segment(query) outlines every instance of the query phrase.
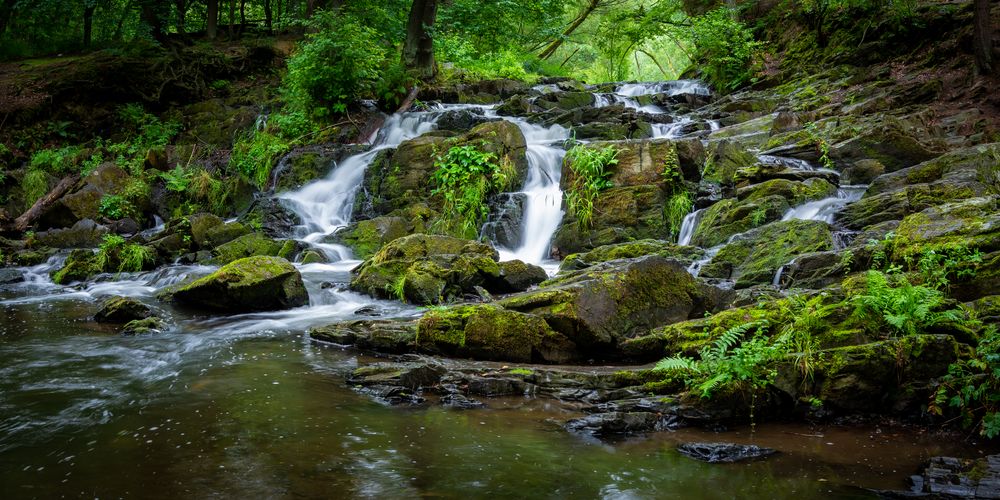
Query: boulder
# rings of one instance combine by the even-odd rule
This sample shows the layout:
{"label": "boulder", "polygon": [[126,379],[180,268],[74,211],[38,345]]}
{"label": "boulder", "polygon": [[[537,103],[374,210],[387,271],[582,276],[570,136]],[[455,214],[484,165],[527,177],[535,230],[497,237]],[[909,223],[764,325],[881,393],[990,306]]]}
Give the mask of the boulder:
{"label": "boulder", "polygon": [[381,216],[371,219],[354,222],[335,234],[335,240],[351,248],[356,258],[366,259],[372,256],[386,244],[398,238],[411,234],[414,229],[414,225],[404,217],[396,216]]}
{"label": "boulder", "polygon": [[490,287],[494,290],[500,293],[507,293],[522,292],[545,281],[548,277],[546,271],[541,267],[518,260],[500,262],[500,270],[499,275]]}
{"label": "boulder", "polygon": [[485,244],[442,235],[416,234],[393,240],[353,271],[351,289],[381,298],[393,298],[417,304],[435,304],[460,298],[465,294],[474,294],[476,286],[482,286],[489,290],[499,292],[500,276],[501,271],[496,250]]}
{"label": "boulder", "polygon": [[277,241],[258,233],[251,233],[239,237],[212,250],[213,262],[217,264],[225,264],[240,259],[253,256],[275,256],[287,259],[292,257],[298,251],[298,243],[294,240]]}
{"label": "boulder", "polygon": [[560,265],[560,271],[573,271],[583,269],[600,263],[618,259],[635,258],[650,255],[658,255],[687,263],[702,256],[705,252],[697,247],[689,246],[682,246],[663,240],[645,239],[631,242],[601,246],[587,252],[572,254],[566,257]]}
{"label": "boulder", "polygon": [[411,351],[415,341],[417,329],[415,323],[396,320],[354,320],[313,328],[308,331],[309,336],[315,340],[342,345],[354,346],[358,348],[387,353],[400,354]]}
{"label": "boulder", "polygon": [[48,207],[38,220],[37,226],[41,229],[68,227],[84,219],[96,219],[100,216],[99,211],[100,201],[105,195],[116,194],[122,190],[128,178],[128,173],[118,167],[113,163],[106,163],[101,165],[88,175],[82,178],[70,191]]}
{"label": "boulder", "polygon": [[0,269],[0,285],[12,284],[22,282],[24,281],[24,275],[22,271],[15,269]]}
{"label": "boulder", "polygon": [[54,283],[59,284],[67,284],[78,281],[83,281],[92,276],[101,272],[101,268],[98,265],[96,255],[92,250],[82,249],[72,250],[60,269],[51,272],[50,276]]}
{"label": "boulder", "polygon": [[771,284],[776,271],[799,255],[810,252],[828,251],[833,249],[833,238],[827,223],[820,221],[788,220],[769,224],[749,231],[737,237],[725,246],[700,270],[700,276],[735,280],[737,288],[743,288],[758,284]]}
{"label": "boulder", "polygon": [[297,215],[283,205],[279,199],[270,197],[261,197],[254,200],[246,212],[239,217],[239,222],[250,228],[258,230],[271,237],[286,237],[291,234],[294,227],[301,223]]}
{"label": "boulder", "polygon": [[275,193],[280,193],[297,189],[313,181],[325,177],[335,165],[350,156],[362,153],[369,149],[368,145],[348,144],[325,144],[303,147],[294,149],[282,158],[271,174],[271,185]]}
{"label": "boulder", "polygon": [[92,248],[98,246],[109,231],[107,227],[97,224],[93,219],[85,219],[74,222],[72,227],[59,229],[50,229],[35,234],[35,240],[38,244],[54,248]]}
{"label": "boulder", "polygon": [[663,211],[666,195],[659,185],[632,186],[614,187],[600,193],[594,204],[592,225],[586,228],[580,227],[577,218],[571,214],[566,216],[554,236],[552,253],[561,257],[588,251],[597,247],[644,239],[663,239],[669,237],[670,229],[664,218]]}
{"label": "boulder", "polygon": [[912,485],[912,492],[901,492],[901,497],[930,495],[937,498],[959,498],[992,499],[1000,498],[1000,455],[988,455],[982,458],[971,459],[937,456],[930,459],[921,473],[910,478]]}
{"label": "boulder", "polygon": [[113,297],[104,301],[101,306],[99,311],[94,316],[95,321],[102,323],[118,323],[123,324],[135,320],[140,320],[151,316],[152,312],[150,307],[133,298],[127,297]]}
{"label": "boulder", "polygon": [[177,301],[194,307],[236,312],[262,311],[293,308],[308,304],[309,299],[300,274],[291,263],[281,257],[255,256],[234,261],[224,266],[214,273],[179,288],[173,294],[173,298]]}
{"label": "boulder", "polygon": [[957,247],[965,247],[983,252],[991,252],[1000,250],[1000,194],[985,197],[973,198],[928,208],[903,218],[896,231],[893,252],[894,259],[913,258],[926,251],[945,251]]}
{"label": "boulder", "polygon": [[166,322],[160,318],[155,316],[142,319],[138,319],[130,321],[123,326],[121,334],[126,336],[145,335],[159,333],[166,328]]}
{"label": "boulder", "polygon": [[716,443],[697,442],[693,443],[683,443],[677,447],[677,451],[683,455],[696,460],[711,463],[729,463],[761,459],[776,454],[777,450],[760,446],[729,443]]}

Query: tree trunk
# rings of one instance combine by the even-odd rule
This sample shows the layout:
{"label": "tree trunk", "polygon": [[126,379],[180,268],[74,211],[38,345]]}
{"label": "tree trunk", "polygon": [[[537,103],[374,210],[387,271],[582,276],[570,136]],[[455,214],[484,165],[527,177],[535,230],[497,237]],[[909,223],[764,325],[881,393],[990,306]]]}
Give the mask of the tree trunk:
{"label": "tree trunk", "polygon": [[96,3],[85,3],[83,18],[83,47],[90,47],[92,40],[92,36],[93,18],[96,7]]}
{"label": "tree trunk", "polygon": [[219,0],[207,0],[206,31],[206,35],[208,39],[215,39],[217,35]]}
{"label": "tree trunk", "polygon": [[14,7],[17,1],[18,0],[4,0],[0,5],[0,35],[6,32],[7,28],[10,24],[14,11]]}
{"label": "tree trunk", "polygon": [[231,39],[235,37],[235,32],[236,0],[230,0],[229,7],[229,14],[228,37]]}
{"label": "tree trunk", "polygon": [[539,58],[544,60],[549,59],[570,35],[583,24],[590,15],[600,4],[601,0],[590,0],[587,6],[564,31],[559,38],[555,40],[551,43],[539,54]]}
{"label": "tree trunk", "polygon": [[306,7],[305,16],[307,20],[312,17],[315,11],[315,6],[316,0],[306,0]]}
{"label": "tree trunk", "polygon": [[270,0],[264,0],[263,9],[264,7],[265,21],[265,28],[267,33],[272,34],[273,16],[271,2]]}
{"label": "tree trunk", "polygon": [[993,70],[992,54],[993,50],[992,35],[992,29],[990,15],[990,4],[989,0],[974,0],[974,48],[977,66],[980,74],[990,74]]}
{"label": "tree trunk", "polygon": [[151,36],[158,42],[162,44],[167,42],[162,20],[158,12],[156,2],[147,0],[141,4],[141,20],[149,27]]}
{"label": "tree trunk", "polygon": [[240,26],[239,31],[241,35],[247,24],[245,8],[246,4],[246,0],[240,0],[240,5],[239,9],[240,17]]}
{"label": "tree trunk", "polygon": [[177,22],[176,24],[178,33],[182,35],[186,33],[186,22],[187,4],[187,0],[174,0],[174,4],[176,9],[177,17]]}
{"label": "tree trunk", "polygon": [[403,63],[405,68],[413,72],[418,79],[429,80],[433,79],[436,73],[436,66],[433,49],[433,39],[428,31],[435,23],[438,0],[413,0],[407,25],[406,38],[403,49]]}

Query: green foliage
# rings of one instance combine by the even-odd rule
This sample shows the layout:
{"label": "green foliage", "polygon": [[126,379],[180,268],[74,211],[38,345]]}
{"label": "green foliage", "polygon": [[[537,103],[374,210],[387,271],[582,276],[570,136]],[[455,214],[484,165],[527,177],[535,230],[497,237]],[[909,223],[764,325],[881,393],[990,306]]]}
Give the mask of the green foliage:
{"label": "green foliage", "polygon": [[32,203],[45,195],[48,191],[48,175],[44,170],[29,168],[25,174],[22,183],[25,197],[28,202]]}
{"label": "green foliage", "polygon": [[690,213],[694,206],[694,201],[691,194],[685,190],[673,195],[668,199],[664,209],[664,218],[670,234],[672,238],[676,239],[683,224],[683,219]]}
{"label": "green foliage", "polygon": [[334,11],[321,11],[310,20],[309,25],[312,31],[287,62],[288,71],[284,81],[286,99],[292,111],[302,112],[311,119],[321,119],[346,111],[348,103],[371,91],[380,77],[380,68],[385,57],[385,51],[375,30],[348,16],[344,16]]}
{"label": "green foliage", "polygon": [[822,305],[827,295],[821,294],[810,298],[803,296],[794,296],[789,299],[790,308],[787,312],[794,318],[783,326],[778,337],[778,343],[786,348],[790,357],[799,369],[805,383],[812,378],[816,363],[822,358],[818,336],[828,331],[829,327],[827,318],[835,309]]}
{"label": "green foliage", "polygon": [[77,163],[81,152],[81,148],[77,146],[70,146],[61,148],[45,149],[36,152],[31,158],[29,162],[29,169],[43,170],[55,174],[61,174],[70,172]]}
{"label": "green foliage", "polygon": [[177,165],[173,170],[160,173],[160,177],[165,181],[166,188],[171,191],[180,193],[187,191],[191,178],[191,173],[187,171],[183,166]]}
{"label": "green foliage", "polygon": [[569,189],[566,193],[566,198],[569,211],[576,216],[578,224],[581,229],[589,229],[592,224],[594,205],[600,192],[613,186],[610,178],[613,173],[607,168],[618,164],[618,151],[613,145],[597,149],[581,144],[577,144],[568,151],[566,157],[575,176]]}
{"label": "green foliage", "polygon": [[453,146],[443,155],[436,155],[435,170],[431,177],[431,184],[435,187],[431,194],[442,196],[444,201],[443,210],[442,229],[450,233],[472,239],[477,237],[479,228],[488,214],[487,196],[507,189],[514,176],[513,167],[506,158],[499,159],[494,153],[481,151],[473,145]]}
{"label": "green foliage", "polygon": [[935,289],[911,284],[903,275],[889,275],[879,271],[871,270],[866,273],[867,288],[866,293],[859,294],[851,298],[855,307],[854,314],[867,328],[874,332],[889,331],[898,335],[912,335],[925,332],[929,328],[942,323],[962,321],[963,317],[960,310],[955,309],[941,310],[946,303],[943,293]]}
{"label": "green foliage", "polygon": [[104,195],[101,199],[99,205],[98,212],[103,216],[113,220],[118,220],[127,217],[133,210],[131,204],[122,195]]}
{"label": "green foliage", "polygon": [[750,215],[750,221],[753,227],[758,227],[762,225],[765,221],[767,216],[767,212],[765,207],[757,207]]}
{"label": "green foliage", "polygon": [[140,174],[143,168],[146,155],[150,148],[165,146],[174,138],[181,129],[181,125],[177,122],[163,121],[154,115],[145,111],[140,104],[126,104],[119,109],[119,116],[124,134],[124,140],[117,142],[98,143],[114,158],[117,165],[136,175]]}
{"label": "green foliage", "polygon": [[947,288],[952,280],[962,280],[972,278],[976,275],[977,268],[982,262],[982,253],[977,249],[970,249],[964,246],[957,246],[951,248],[939,250],[925,250],[920,256],[916,266],[922,276],[924,285],[936,289]]}
{"label": "green foliage", "polygon": [[[710,398],[718,391],[734,392],[747,390],[754,391],[765,388],[773,382],[776,372],[771,364],[783,355],[783,346],[779,342],[771,343],[765,333],[769,323],[765,320],[737,325],[727,330],[711,344],[701,349],[698,360],[678,355],[662,360],[656,365],[656,369],[680,374],[684,379],[686,385],[699,392],[702,398]],[[751,330],[755,333],[748,339],[744,339]]]}
{"label": "green foliage", "polygon": [[270,181],[270,173],[278,159],[290,149],[290,143],[285,139],[269,132],[253,130],[248,135],[237,140],[233,147],[229,164],[230,170],[237,172],[250,182],[256,184],[259,188],[264,189]]}
{"label": "green foliage", "polygon": [[995,324],[985,330],[975,351],[975,355],[951,365],[947,375],[940,380],[941,384],[933,396],[929,411],[939,415],[943,414],[945,404],[958,410],[964,428],[975,424],[979,428],[980,434],[992,439],[1000,435],[1000,334]]}
{"label": "green foliage", "polygon": [[196,169],[193,173],[188,171],[187,193],[191,198],[204,204],[213,214],[222,215],[232,213],[233,209],[230,204],[234,194],[236,183],[234,179],[222,180],[216,178],[210,173],[203,169]]}
{"label": "green foliage", "polygon": [[104,237],[96,255],[96,266],[103,271],[130,272],[139,272],[155,261],[155,253],[152,248],[134,243],[128,243],[121,235],[109,234]]}
{"label": "green foliage", "polygon": [[811,122],[805,125],[804,129],[810,141],[814,143],[820,156],[819,157],[819,161],[823,168],[830,169],[835,169],[835,164],[829,155],[830,151],[830,146],[828,141],[821,136],[815,123]]}
{"label": "green foliage", "polygon": [[692,20],[691,36],[698,51],[698,58],[707,80],[721,89],[733,90],[751,82],[754,76],[756,63],[760,60],[759,54],[764,44],[755,40],[750,29],[739,21],[735,11],[726,7],[720,7]]}

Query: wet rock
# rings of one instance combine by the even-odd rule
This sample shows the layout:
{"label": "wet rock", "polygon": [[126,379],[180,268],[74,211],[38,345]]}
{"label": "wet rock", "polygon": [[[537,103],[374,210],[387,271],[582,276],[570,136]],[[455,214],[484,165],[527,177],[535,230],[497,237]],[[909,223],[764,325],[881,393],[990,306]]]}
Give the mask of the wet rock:
{"label": "wet rock", "polygon": [[456,393],[452,393],[441,397],[440,402],[441,405],[448,408],[465,410],[472,409],[476,409],[485,407],[484,403],[475,399],[469,398],[463,395]]}
{"label": "wet rock", "polygon": [[524,395],[528,385],[522,380],[514,378],[484,377],[475,377],[468,381],[468,393],[481,396],[494,397],[510,395]]}
{"label": "wet rock", "polygon": [[239,222],[251,228],[258,228],[270,237],[286,237],[291,234],[294,227],[300,223],[298,216],[288,209],[276,198],[262,197],[254,200],[247,212],[240,216]]}
{"label": "wet rock", "polygon": [[751,460],[756,460],[770,456],[778,452],[774,449],[751,445],[746,445],[730,443],[713,443],[697,442],[695,443],[685,443],[678,446],[677,451],[683,455],[696,460],[711,463],[730,463]]}
{"label": "wet rock", "polygon": [[521,224],[523,217],[523,210],[528,197],[523,193],[505,193],[498,196],[495,202],[491,205],[490,214],[483,226],[482,231],[483,238],[497,246],[505,248],[520,248],[522,237]]}
{"label": "wet rock", "polygon": [[409,388],[392,385],[373,385],[369,386],[362,386],[355,389],[360,393],[366,395],[384,404],[392,406],[408,405],[413,406],[422,405],[426,400],[420,394]]}
{"label": "wet rock", "polygon": [[626,435],[645,433],[660,430],[661,417],[657,414],[650,412],[607,412],[588,415],[580,418],[571,420],[565,424],[566,428],[573,432],[585,433],[596,436],[603,436]]}
{"label": "wet rock", "polygon": [[93,248],[100,244],[104,236],[109,233],[109,228],[98,224],[92,219],[84,219],[74,222],[71,228],[53,229],[36,233],[35,240],[38,244],[54,248]]}
{"label": "wet rock", "polygon": [[308,304],[308,296],[300,274],[291,263],[280,257],[259,256],[241,259],[231,262],[212,274],[181,287],[172,294],[176,301],[195,307],[236,312],[261,311],[293,308]]}
{"label": "wet rock", "polygon": [[437,129],[458,132],[465,132],[480,124],[498,120],[498,118],[492,118],[486,117],[482,109],[476,108],[454,110],[445,113],[437,120]]}
{"label": "wet rock", "polygon": [[777,270],[788,263],[795,257],[805,253],[832,250],[833,242],[829,227],[824,221],[790,220],[772,223],[750,231],[738,237],[721,249],[715,257],[702,268],[700,275],[705,277],[731,279],[736,280],[736,287],[743,288],[757,284],[770,284]]}
{"label": "wet rock", "polygon": [[648,185],[614,187],[601,192],[595,201],[592,224],[588,227],[581,227],[576,217],[572,214],[566,215],[554,236],[552,253],[561,257],[588,251],[597,247],[645,239],[663,239],[669,237],[670,228],[666,224],[663,218],[663,208],[667,198],[664,191],[660,185]]}
{"label": "wet rock", "polygon": [[414,225],[404,217],[396,216],[381,216],[371,219],[354,222],[335,234],[335,242],[341,243],[351,248],[357,258],[366,259],[372,256],[386,244],[396,239],[413,233]]}
{"label": "wet rock", "polygon": [[153,334],[162,332],[166,327],[165,321],[158,317],[149,317],[149,318],[133,320],[125,324],[122,329],[121,334],[128,336]]}
{"label": "wet rock", "polygon": [[129,217],[111,222],[108,226],[108,230],[113,234],[126,235],[132,235],[140,232],[142,228],[136,220],[130,217]]}
{"label": "wet rock", "polygon": [[991,455],[978,459],[964,459],[949,457],[932,457],[920,475],[911,476],[912,492],[960,498],[993,499],[1000,498],[1000,455]]}
{"label": "wet rock", "polygon": [[152,313],[150,307],[133,298],[127,297],[112,297],[103,302],[100,309],[94,316],[95,321],[102,323],[127,323],[134,320],[140,320],[149,317]]}
{"label": "wet rock", "polygon": [[441,364],[431,360],[394,363],[383,362],[370,364],[356,369],[348,376],[348,383],[364,386],[387,386],[400,387],[412,390],[434,386],[440,381],[446,370]]}
{"label": "wet rock", "polygon": [[283,157],[272,173],[271,178],[271,185],[276,193],[280,193],[297,189],[312,181],[322,178],[339,162],[350,156],[361,153],[367,150],[370,146],[353,144],[323,144],[297,148],[293,150]]}
{"label": "wet rock", "polygon": [[224,224],[224,221],[219,217],[213,214],[205,213],[200,213],[189,216],[188,219],[190,226],[190,232],[193,242],[201,248],[211,248],[216,246],[209,242],[208,232]]}
{"label": "wet rock", "polygon": [[51,272],[50,276],[54,283],[59,284],[66,284],[78,281],[83,281],[93,275],[97,274],[102,271],[98,265],[95,253],[91,250],[78,249],[71,252],[60,269]]}
{"label": "wet rock", "polygon": [[579,270],[601,263],[619,259],[640,257],[648,255],[658,255],[663,257],[672,258],[685,263],[689,263],[694,259],[699,258],[704,254],[703,250],[692,246],[680,246],[668,241],[662,240],[645,239],[631,242],[601,246],[584,253],[572,254],[566,257],[560,265],[560,272]]}
{"label": "wet rock", "polygon": [[518,260],[499,262],[500,269],[499,276],[491,287],[495,291],[502,293],[522,292],[528,290],[532,286],[540,284],[548,278],[546,271],[542,268],[532,264],[528,264]]}
{"label": "wet rock", "polygon": [[327,257],[321,252],[317,250],[311,249],[307,249],[301,254],[300,261],[303,264],[323,263],[327,263],[328,261]]}
{"label": "wet rock", "polygon": [[243,258],[257,256],[274,256],[289,259],[298,251],[298,243],[294,240],[288,240],[280,241],[269,238],[259,233],[252,233],[239,237],[212,250],[214,263],[223,265]]}
{"label": "wet rock", "polygon": [[840,177],[836,172],[825,170],[819,170],[792,168],[780,163],[757,163],[751,166],[737,169],[733,178],[738,185],[750,185],[771,180],[804,181],[812,179],[822,180],[835,185],[839,183]]}
{"label": "wet rock", "polygon": [[878,160],[865,159],[856,162],[844,170],[842,175],[842,179],[846,184],[855,185],[869,184],[874,180],[885,172],[885,168]]}
{"label": "wet rock", "polygon": [[534,104],[538,107],[544,110],[555,109],[566,110],[594,105],[594,95],[588,92],[552,92],[554,93],[544,94],[536,99]]}
{"label": "wet rock", "polygon": [[37,224],[40,229],[68,227],[84,219],[96,219],[100,218],[99,207],[102,196],[119,192],[123,187],[128,178],[128,173],[111,163],[105,163],[83,178],[65,195],[47,208],[45,212],[39,217]]}
{"label": "wet rock", "polygon": [[24,277],[23,273],[19,270],[15,269],[0,269],[0,285],[12,284],[22,282],[24,281]]}
{"label": "wet rock", "polygon": [[413,350],[417,330],[415,323],[396,320],[357,320],[342,322],[320,327],[315,327],[309,330],[309,336],[316,340],[343,345],[349,345],[378,352],[399,354],[409,352]]}

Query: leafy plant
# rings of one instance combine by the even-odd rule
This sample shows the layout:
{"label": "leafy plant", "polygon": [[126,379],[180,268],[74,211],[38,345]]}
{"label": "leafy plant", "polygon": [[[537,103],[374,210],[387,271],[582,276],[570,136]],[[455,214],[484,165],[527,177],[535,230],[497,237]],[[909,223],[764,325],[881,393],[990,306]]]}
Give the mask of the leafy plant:
{"label": "leafy plant", "polygon": [[260,188],[265,188],[270,180],[270,174],[273,167],[279,158],[287,152],[290,147],[290,143],[277,135],[264,131],[253,130],[245,137],[236,141],[233,147],[230,159],[229,167]]}
{"label": "leafy plant", "polygon": [[77,162],[81,152],[81,148],[77,146],[69,146],[61,148],[43,149],[33,154],[29,162],[29,169],[43,170],[55,174],[68,173]]}
{"label": "leafy plant", "polygon": [[815,365],[822,357],[819,340],[815,337],[830,328],[826,320],[833,310],[829,307],[824,307],[825,293],[810,298],[801,295],[789,298],[790,307],[788,312],[792,315],[792,320],[783,326],[778,338],[778,342],[787,348],[788,356],[793,359],[803,378],[803,384],[812,378]]}
{"label": "leafy plant", "polygon": [[668,199],[664,209],[664,218],[672,238],[676,239],[682,227],[684,218],[690,213],[694,206],[694,201],[691,195],[688,191],[684,190],[673,195]]}
{"label": "leafy plant", "polygon": [[961,280],[975,277],[978,267],[982,262],[982,253],[977,249],[970,249],[964,245],[940,250],[926,250],[919,256],[917,267],[923,278],[923,284],[931,288],[938,289],[947,288],[953,279]]}
{"label": "leafy plant", "polygon": [[435,169],[431,177],[431,182],[434,187],[431,195],[442,196],[444,201],[442,223],[445,230],[466,238],[475,238],[478,234],[478,229],[488,214],[487,197],[507,188],[514,177],[513,167],[506,158],[499,159],[496,154],[479,150],[475,145],[452,146],[444,155],[438,155],[434,163]]}
{"label": "leafy plant", "polygon": [[945,405],[958,409],[963,427],[969,427],[974,424],[979,428],[980,434],[989,438],[994,438],[1000,435],[1000,333],[995,325],[990,325],[985,331],[972,357],[950,365],[948,374],[940,379],[941,384],[933,396],[929,409],[933,413],[939,415],[943,414]]}
{"label": "leafy plant", "polygon": [[[685,384],[700,393],[701,398],[709,398],[719,390],[735,391],[761,389],[773,382],[776,372],[770,364],[782,355],[782,346],[776,343],[772,344],[764,333],[769,325],[768,321],[763,320],[737,325],[727,330],[711,344],[701,349],[698,360],[680,355],[663,359],[656,365],[656,369],[682,374]],[[755,332],[750,339],[744,339],[750,331]]]}
{"label": "leafy plant", "polygon": [[753,227],[758,227],[762,225],[765,221],[767,216],[767,212],[765,207],[757,207],[750,215],[750,221]]}
{"label": "leafy plant", "polygon": [[587,229],[591,227],[595,202],[600,192],[613,186],[610,177],[614,174],[607,168],[618,164],[618,151],[613,145],[598,149],[578,144],[568,151],[566,157],[575,176],[569,189],[566,193],[566,198],[569,211],[576,216],[578,224],[581,229]]}
{"label": "leafy plant", "polygon": [[45,171],[34,168],[29,168],[25,174],[22,182],[22,186],[26,200],[30,204],[44,196],[48,191],[49,187],[48,180],[49,176]]}
{"label": "leafy plant", "polygon": [[173,170],[160,173],[160,177],[165,181],[167,189],[171,191],[181,193],[186,191],[190,182],[191,175],[185,168],[178,164]]}
{"label": "leafy plant", "polygon": [[911,335],[924,332],[926,329],[945,322],[962,320],[961,311],[955,309],[939,310],[946,303],[942,293],[936,289],[914,285],[902,275],[892,276],[872,269],[866,273],[867,293],[856,295],[851,299],[855,307],[854,315],[873,331],[885,331],[884,327],[896,335]]}
{"label": "leafy plant", "polygon": [[122,195],[104,195],[101,199],[99,204],[98,211],[102,216],[115,220],[121,219],[126,217],[131,213],[133,209],[130,203]]}
{"label": "leafy plant", "polygon": [[127,242],[121,235],[109,234],[104,237],[98,249],[96,256],[96,266],[103,271],[132,272],[139,272],[155,261],[155,252],[149,247]]}
{"label": "leafy plant", "polygon": [[732,90],[751,82],[755,71],[755,64],[760,58],[759,53],[763,47],[762,43],[754,40],[751,30],[739,21],[737,13],[732,8],[720,7],[698,17],[692,18],[691,34],[708,81],[722,88]]}

